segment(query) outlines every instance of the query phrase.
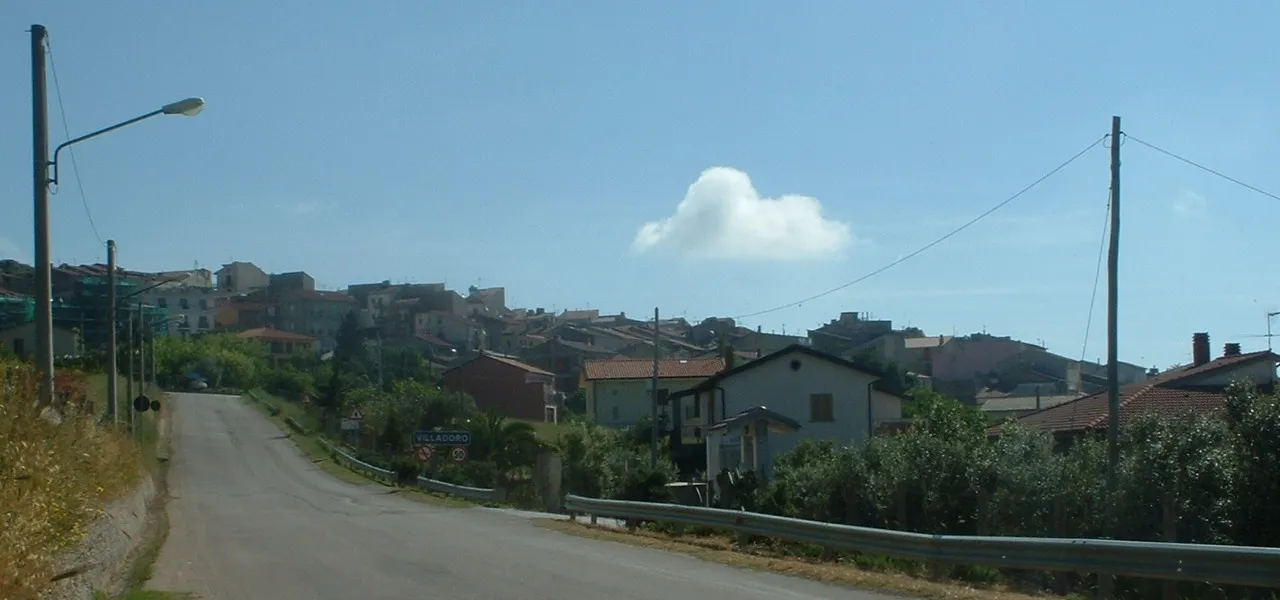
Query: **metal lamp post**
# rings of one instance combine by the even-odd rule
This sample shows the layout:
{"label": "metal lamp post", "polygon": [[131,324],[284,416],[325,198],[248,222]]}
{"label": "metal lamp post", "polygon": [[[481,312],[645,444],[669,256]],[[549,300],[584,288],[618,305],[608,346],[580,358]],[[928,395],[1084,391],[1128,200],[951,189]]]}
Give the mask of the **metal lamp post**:
{"label": "metal lamp post", "polygon": [[204,99],[194,97],[167,104],[156,110],[70,140],[57,146],[50,161],[49,156],[47,93],[45,65],[45,44],[48,34],[44,25],[31,25],[31,35],[34,192],[35,253],[37,287],[36,326],[36,364],[41,376],[38,406],[49,406],[52,402],[54,387],[54,358],[52,312],[52,279],[49,204],[49,186],[58,182],[58,155],[64,148],[158,115],[178,115],[193,116],[199,113],[205,105]]}

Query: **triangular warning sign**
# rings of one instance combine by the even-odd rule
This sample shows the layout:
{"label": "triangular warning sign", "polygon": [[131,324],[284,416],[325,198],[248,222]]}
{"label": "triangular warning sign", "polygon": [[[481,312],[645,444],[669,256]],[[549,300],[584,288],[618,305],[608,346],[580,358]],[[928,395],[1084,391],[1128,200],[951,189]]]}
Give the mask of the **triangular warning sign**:
{"label": "triangular warning sign", "polygon": [[358,408],[354,408],[348,419],[355,420],[363,420],[363,416],[361,412]]}

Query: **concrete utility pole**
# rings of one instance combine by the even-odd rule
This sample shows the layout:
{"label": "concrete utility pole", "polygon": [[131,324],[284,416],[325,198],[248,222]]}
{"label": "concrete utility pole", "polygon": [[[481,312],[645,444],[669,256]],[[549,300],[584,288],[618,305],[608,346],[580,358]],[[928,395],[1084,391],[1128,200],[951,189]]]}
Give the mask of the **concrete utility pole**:
{"label": "concrete utility pole", "polygon": [[658,438],[659,434],[658,413],[659,392],[660,340],[659,309],[655,306],[654,313],[654,353],[652,377],[651,426],[650,460],[651,468],[656,468],[658,457]]}
{"label": "concrete utility pole", "polygon": [[1114,491],[1116,474],[1119,458],[1118,434],[1119,430],[1118,334],[1118,288],[1120,217],[1120,152],[1121,138],[1120,117],[1116,116],[1112,120],[1111,143],[1111,191],[1110,214],[1110,237],[1108,259],[1108,298],[1107,363],[1108,405],[1108,491]]}
{"label": "concrete utility pole", "polygon": [[115,240],[107,240],[108,269],[107,314],[107,368],[108,378],[107,383],[108,407],[113,425],[118,427],[119,423],[118,395],[117,380],[118,375],[117,338],[116,326],[117,322],[117,305],[116,290],[117,286],[116,245]]}
{"label": "concrete utility pole", "polygon": [[[1118,438],[1120,414],[1118,367],[1118,286],[1120,219],[1120,171],[1121,121],[1119,116],[1113,116],[1111,136],[1111,170],[1110,237],[1108,260],[1108,311],[1107,346],[1108,362],[1107,367],[1108,423],[1107,435],[1108,449],[1108,462],[1106,479],[1107,515],[1110,522],[1116,517],[1115,504],[1118,466],[1120,455]],[[1098,573],[1099,598],[1113,598],[1115,583],[1113,573]]]}
{"label": "concrete utility pole", "polygon": [[32,112],[33,122],[33,170],[36,294],[36,366],[41,378],[37,405],[42,407],[52,405],[54,389],[54,360],[52,310],[52,289],[49,196],[49,152],[45,50],[47,31],[43,25],[31,25]]}
{"label": "concrete utility pole", "polygon": [[[131,306],[128,310],[127,354],[126,352],[127,372],[126,392],[127,396],[126,402],[128,407],[127,409],[130,415],[133,413],[132,404],[133,399],[134,365],[133,357],[134,353],[134,312]],[[129,423],[132,424],[132,416]]]}
{"label": "concrete utility pole", "polygon": [[139,359],[139,385],[140,395],[144,396],[148,393],[147,362],[147,337],[150,324],[143,310],[143,305],[139,303]]}

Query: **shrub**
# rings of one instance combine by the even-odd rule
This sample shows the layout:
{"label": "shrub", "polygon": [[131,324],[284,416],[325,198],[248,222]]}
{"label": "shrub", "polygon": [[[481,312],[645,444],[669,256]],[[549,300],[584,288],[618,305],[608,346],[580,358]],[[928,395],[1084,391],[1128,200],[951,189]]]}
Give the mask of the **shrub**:
{"label": "shrub", "polygon": [[41,415],[33,408],[38,379],[30,366],[11,361],[0,361],[0,598],[33,598],[49,581],[52,562],[60,551],[81,540],[88,524],[98,517],[102,506],[133,486],[141,474],[140,454],[136,445],[123,435],[98,426],[92,414],[70,408],[83,405],[84,375],[68,371],[57,371],[57,395],[67,401],[59,422]]}

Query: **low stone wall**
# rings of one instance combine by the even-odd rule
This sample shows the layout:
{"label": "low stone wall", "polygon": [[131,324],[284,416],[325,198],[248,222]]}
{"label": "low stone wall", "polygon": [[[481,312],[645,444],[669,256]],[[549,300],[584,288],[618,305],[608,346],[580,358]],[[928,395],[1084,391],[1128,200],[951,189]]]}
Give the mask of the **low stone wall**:
{"label": "low stone wall", "polygon": [[135,550],[144,542],[150,514],[149,509],[156,498],[157,488],[155,481],[148,474],[136,489],[127,496],[114,501],[107,506],[103,515],[92,524],[85,539],[65,553],[56,564],[54,571],[62,579],[55,580],[41,597],[46,600],[93,600],[95,591],[115,591],[129,568]]}

